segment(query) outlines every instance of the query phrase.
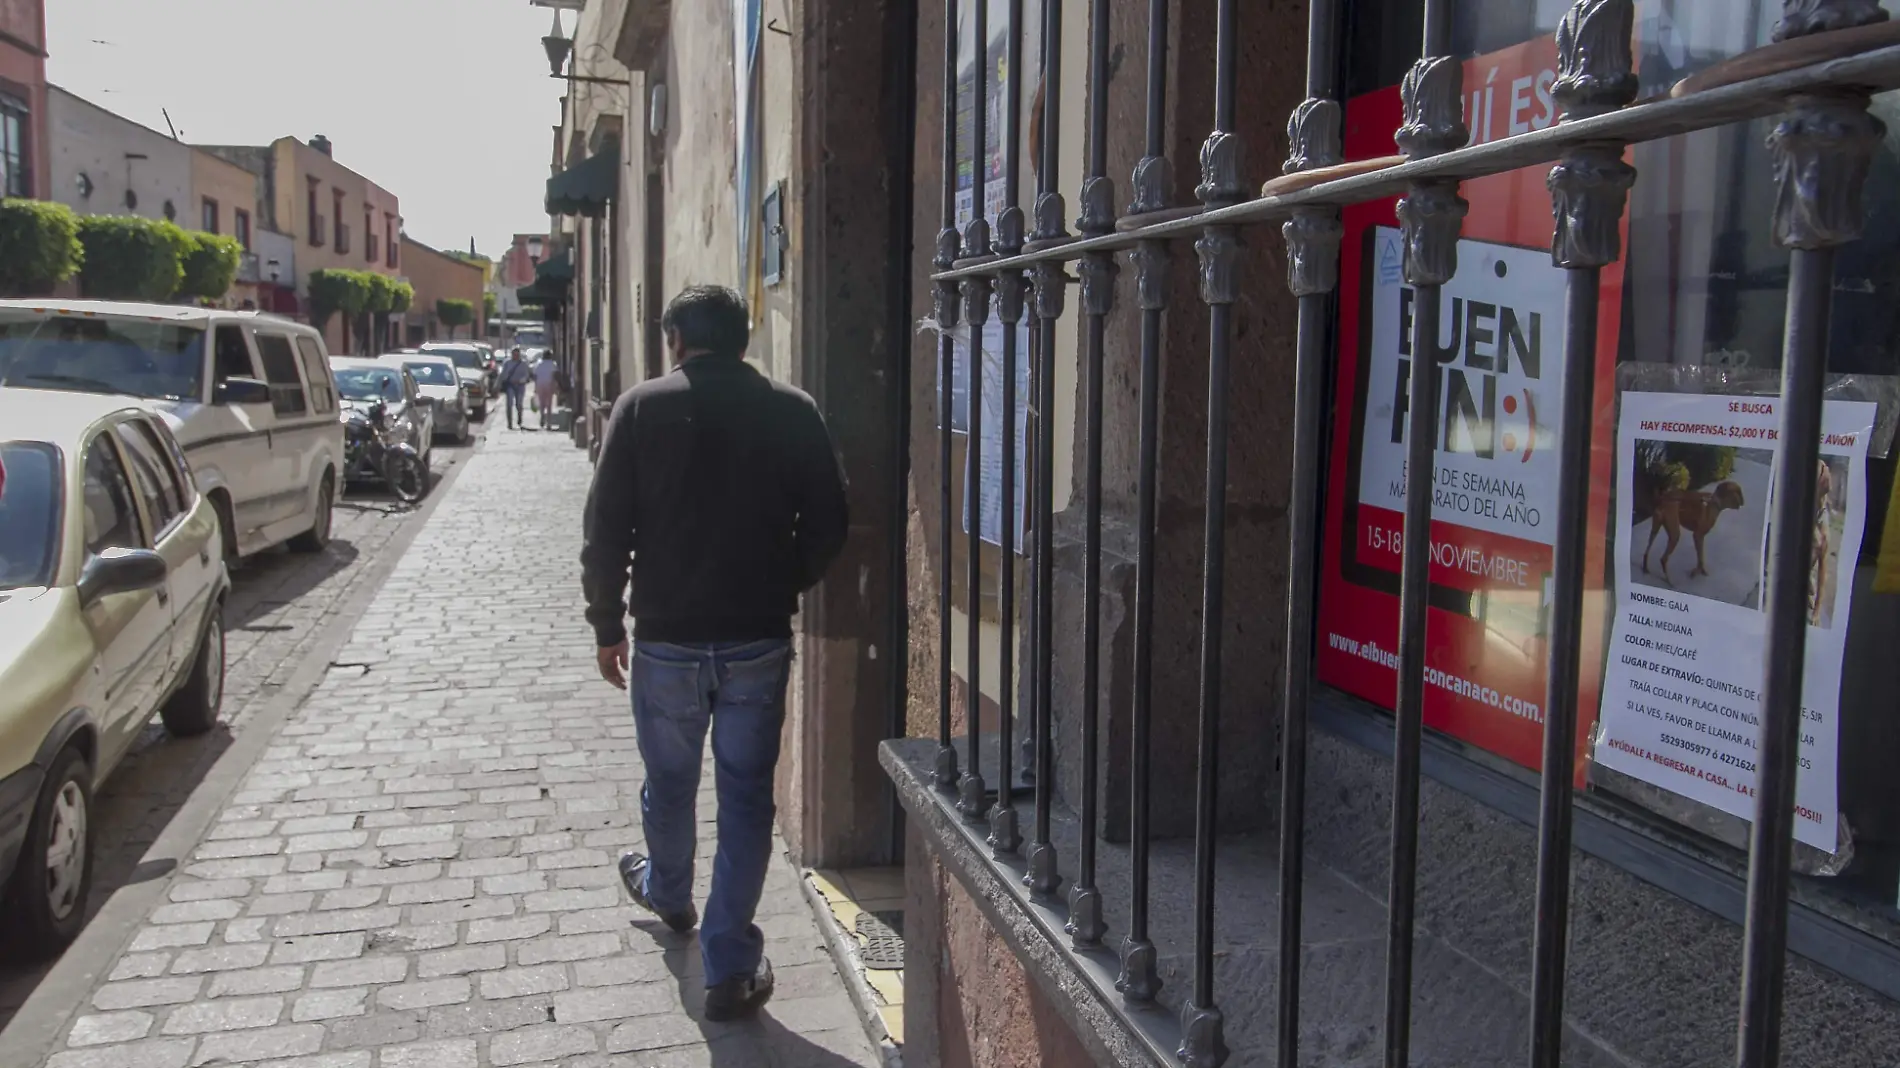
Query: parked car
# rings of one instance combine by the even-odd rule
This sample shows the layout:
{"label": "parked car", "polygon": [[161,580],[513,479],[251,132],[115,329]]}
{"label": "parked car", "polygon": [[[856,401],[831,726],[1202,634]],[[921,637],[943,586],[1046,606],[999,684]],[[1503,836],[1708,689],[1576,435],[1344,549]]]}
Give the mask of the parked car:
{"label": "parked car", "polygon": [[431,342],[421,345],[419,352],[445,356],[452,360],[464,382],[468,385],[473,415],[476,420],[486,420],[489,399],[493,392],[489,362],[482,350],[472,343],[460,342]]}
{"label": "parked car", "polygon": [[172,305],[93,301],[0,300],[0,387],[120,395],[163,418],[183,448],[199,488],[219,514],[226,558],[234,560],[286,542],[299,551],[320,552],[329,541],[344,449],[322,336],[314,328],[270,315]]}
{"label": "parked car", "polygon": [[440,354],[405,351],[383,356],[382,360],[408,369],[424,397],[433,407],[435,433],[459,443],[468,442],[472,431],[472,419],[468,398],[469,391],[452,359]]}
{"label": "parked car", "polygon": [[92,881],[93,791],[122,759],[155,711],[174,735],[209,732],[220,715],[225,666],[221,608],[228,589],[218,509],[194,482],[183,452],[164,419],[119,397],[0,388],[0,887],[0,942],[48,956],[71,941],[84,923]]}
{"label": "parked car", "polygon": [[[358,443],[372,431],[367,421],[373,406],[383,404],[386,417],[397,438],[407,442],[420,458],[424,486],[427,482],[434,428],[434,408],[426,402],[414,378],[406,368],[385,359],[333,357],[329,361],[342,408],[339,418],[349,443]],[[346,482],[374,481],[382,475],[364,460],[360,450],[345,448],[358,459],[344,467]]]}

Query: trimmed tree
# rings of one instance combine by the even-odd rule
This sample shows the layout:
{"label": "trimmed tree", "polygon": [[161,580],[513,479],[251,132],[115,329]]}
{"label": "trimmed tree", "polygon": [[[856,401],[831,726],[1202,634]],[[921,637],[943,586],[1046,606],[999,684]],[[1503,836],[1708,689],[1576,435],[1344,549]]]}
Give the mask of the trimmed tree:
{"label": "trimmed tree", "polygon": [[491,291],[484,293],[483,304],[483,311],[484,319],[489,320],[496,318],[498,310],[498,303],[496,294]]}
{"label": "trimmed tree", "polygon": [[234,238],[203,232],[187,232],[190,249],[183,263],[183,278],[175,297],[183,301],[217,302],[224,298],[235,281],[243,251],[242,245]]}
{"label": "trimmed tree", "polygon": [[470,324],[474,318],[474,306],[471,301],[459,299],[442,299],[437,301],[436,310],[438,320],[449,329],[449,337],[452,341],[456,335],[455,331],[458,327]]}
{"label": "trimmed tree", "polygon": [[44,296],[77,273],[83,261],[84,248],[78,237],[78,216],[63,204],[41,201],[9,198],[0,200],[0,247],[8,251],[0,257],[0,296]]}
{"label": "trimmed tree", "polygon": [[396,282],[387,276],[373,272],[366,272],[365,279],[369,295],[366,305],[367,318],[365,348],[366,352],[385,350],[388,346],[388,321],[396,299]]}
{"label": "trimmed tree", "polygon": [[80,273],[80,289],[86,297],[115,300],[168,301],[178,292],[183,279],[183,263],[193,246],[185,231],[169,221],[126,216],[82,216],[78,222],[78,237],[84,248],[84,265]]}
{"label": "trimmed tree", "polygon": [[327,333],[327,326],[332,317],[344,307],[346,291],[354,284],[348,276],[352,273],[346,270],[324,268],[312,271],[309,277],[307,299],[311,323],[321,332]]}

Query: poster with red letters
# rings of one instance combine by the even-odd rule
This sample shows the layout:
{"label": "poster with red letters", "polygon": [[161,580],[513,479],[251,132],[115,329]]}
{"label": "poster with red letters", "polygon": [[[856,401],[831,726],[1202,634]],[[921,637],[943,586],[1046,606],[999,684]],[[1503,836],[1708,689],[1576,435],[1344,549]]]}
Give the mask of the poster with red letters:
{"label": "poster with red letters", "polygon": [[[1427,726],[1533,769],[1540,764],[1559,441],[1586,428],[1561,424],[1565,272],[1551,264],[1552,207],[1542,167],[1463,183],[1469,205],[1455,278],[1442,289],[1439,339],[1430,356],[1441,368],[1433,502],[1424,720]],[[1317,666],[1319,680],[1389,709],[1396,700],[1400,559],[1406,494],[1407,383],[1420,354],[1411,350],[1411,327],[1417,294],[1406,282],[1394,199],[1346,209],[1335,404],[1324,519]],[[1596,710],[1603,627],[1603,544],[1614,451],[1614,377],[1623,273],[1621,261],[1602,271],[1592,448],[1592,467],[1580,753]],[[1476,144],[1548,126],[1557,119],[1554,40],[1547,36],[1465,63],[1466,114]],[[1396,86],[1354,98],[1347,107],[1345,146],[1348,159],[1390,155],[1402,110]]]}

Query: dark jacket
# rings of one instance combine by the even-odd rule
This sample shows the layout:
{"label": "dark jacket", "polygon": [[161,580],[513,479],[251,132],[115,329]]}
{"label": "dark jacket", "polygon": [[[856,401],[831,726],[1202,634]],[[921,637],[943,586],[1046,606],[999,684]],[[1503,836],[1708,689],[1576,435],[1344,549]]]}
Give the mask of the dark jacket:
{"label": "dark jacket", "polygon": [[849,523],[843,475],[823,418],[809,395],[765,376],[743,360],[700,356],[666,376],[643,383],[619,398],[607,423],[586,508],[582,566],[588,619],[602,648],[625,639],[626,592],[631,561],[631,607],[637,637],[652,642],[716,642],[788,637],[799,594],[814,585],[842,549]]}

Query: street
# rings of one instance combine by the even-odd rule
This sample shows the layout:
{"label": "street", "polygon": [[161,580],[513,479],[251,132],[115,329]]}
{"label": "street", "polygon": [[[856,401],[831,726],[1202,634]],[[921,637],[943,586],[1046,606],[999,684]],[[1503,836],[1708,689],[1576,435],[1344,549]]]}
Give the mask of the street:
{"label": "street", "polygon": [[[592,467],[564,435],[489,427],[474,449],[443,455],[445,480],[413,515],[359,497],[326,554],[308,562],[272,557],[245,569],[231,620],[248,641],[231,667],[232,727],[190,746],[153,732],[133,767],[105,793],[104,865],[96,920],[51,972],[10,973],[5,984],[15,1017],[0,1037],[0,1063],[65,1068],[263,1064],[334,1068],[548,1065],[840,1068],[878,1063],[779,842],[757,916],[777,978],[777,996],[755,1022],[703,1023],[704,982],[695,935],[676,935],[627,902],[612,862],[623,849],[642,846],[637,793],[643,778],[625,698],[599,681],[578,592],[579,509]],[[709,763],[700,794],[699,897],[711,880],[713,774]]]}
{"label": "street", "polygon": [[[323,553],[311,557],[278,549],[253,557],[236,570],[225,616],[227,669],[223,719],[219,727],[201,738],[171,738],[155,718],[146,728],[135,747],[99,792],[96,807],[95,881],[90,904],[93,914],[136,872],[140,861],[209,769],[230,746],[263,701],[278,692],[313,648],[321,632],[390,552],[399,535],[426,515],[427,498],[418,506],[405,506],[377,486],[356,488],[336,504],[333,541]],[[46,973],[51,964],[26,965],[0,956],[0,1030],[4,1030]],[[479,435],[466,447],[437,442],[432,461],[437,493],[452,483],[461,466],[481,444]]]}

